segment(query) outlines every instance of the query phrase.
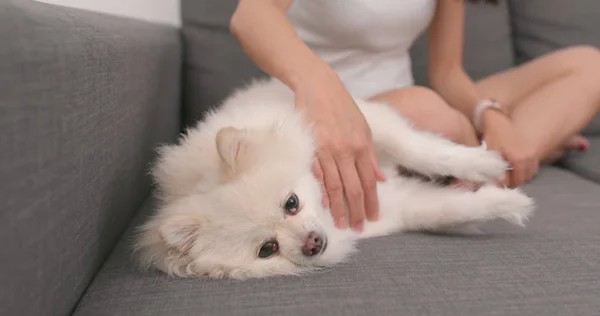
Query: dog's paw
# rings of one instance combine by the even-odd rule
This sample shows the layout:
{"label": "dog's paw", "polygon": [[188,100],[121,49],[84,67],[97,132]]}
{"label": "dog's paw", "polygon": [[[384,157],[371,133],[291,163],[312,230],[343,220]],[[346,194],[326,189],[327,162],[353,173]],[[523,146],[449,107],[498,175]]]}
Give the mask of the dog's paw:
{"label": "dog's paw", "polygon": [[483,148],[469,148],[468,156],[465,159],[464,170],[458,170],[454,176],[460,179],[477,182],[488,182],[501,176],[509,167],[507,162],[501,158],[501,157],[496,151],[486,150]]}
{"label": "dog's paw", "polygon": [[518,189],[501,189],[491,185],[483,188],[477,192],[479,198],[485,201],[485,204],[490,213],[488,214],[492,218],[497,218],[505,220],[516,225],[524,227],[534,212],[535,206],[534,200]]}

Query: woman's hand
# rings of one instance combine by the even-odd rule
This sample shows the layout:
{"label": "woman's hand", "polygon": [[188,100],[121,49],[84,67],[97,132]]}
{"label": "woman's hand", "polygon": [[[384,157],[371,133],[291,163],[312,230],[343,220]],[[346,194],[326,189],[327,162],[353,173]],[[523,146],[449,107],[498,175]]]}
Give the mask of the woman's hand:
{"label": "woman's hand", "polygon": [[500,181],[505,185],[514,188],[529,182],[538,171],[540,162],[532,148],[526,141],[525,137],[518,134],[509,118],[505,115],[493,109],[488,109],[483,114],[483,139],[486,143],[488,149],[496,151],[510,164],[512,170],[506,171],[504,178]]}
{"label": "woman's hand", "polygon": [[[324,207],[330,207],[336,224],[340,228],[345,228],[349,225],[357,231],[362,231],[365,217],[370,220],[376,220],[378,216],[378,201],[375,182],[385,180],[383,172],[379,169],[371,136],[371,132],[364,117],[352,98],[336,75],[329,73],[325,75],[315,75],[315,80],[298,87],[295,92],[297,107],[304,110],[308,117],[314,124],[315,134],[317,142],[317,153],[313,168],[315,174],[321,182],[322,186]],[[348,202],[349,216],[346,216],[345,195]]]}

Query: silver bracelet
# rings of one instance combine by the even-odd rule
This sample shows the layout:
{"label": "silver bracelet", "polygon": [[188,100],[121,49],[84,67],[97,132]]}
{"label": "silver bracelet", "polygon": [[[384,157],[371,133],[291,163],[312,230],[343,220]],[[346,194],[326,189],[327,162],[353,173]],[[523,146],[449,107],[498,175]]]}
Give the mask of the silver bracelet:
{"label": "silver bracelet", "polygon": [[474,127],[477,133],[481,135],[483,133],[482,118],[483,111],[489,108],[494,108],[499,110],[504,113],[501,107],[499,102],[494,99],[490,98],[486,98],[478,103],[473,113],[473,121]]}

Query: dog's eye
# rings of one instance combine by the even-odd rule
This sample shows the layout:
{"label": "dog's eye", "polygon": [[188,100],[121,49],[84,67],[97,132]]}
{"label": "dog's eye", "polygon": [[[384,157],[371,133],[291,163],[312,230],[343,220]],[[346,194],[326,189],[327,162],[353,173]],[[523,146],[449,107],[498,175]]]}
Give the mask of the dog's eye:
{"label": "dog's eye", "polygon": [[263,244],[260,249],[258,255],[261,258],[266,258],[270,257],[275,254],[279,251],[279,246],[277,241],[270,241]]}
{"label": "dog's eye", "polygon": [[299,200],[296,194],[292,193],[287,199],[285,203],[284,207],[286,214],[291,215],[293,215],[297,214],[299,205]]}

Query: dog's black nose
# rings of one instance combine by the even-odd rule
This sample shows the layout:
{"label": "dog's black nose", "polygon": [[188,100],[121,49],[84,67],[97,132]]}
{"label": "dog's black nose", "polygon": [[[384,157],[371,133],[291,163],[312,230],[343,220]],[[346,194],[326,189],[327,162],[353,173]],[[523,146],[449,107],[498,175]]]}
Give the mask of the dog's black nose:
{"label": "dog's black nose", "polygon": [[302,251],[304,255],[309,256],[313,256],[319,254],[323,249],[323,245],[324,243],[323,238],[320,237],[318,233],[314,232],[310,232],[306,238],[304,246],[302,247]]}

